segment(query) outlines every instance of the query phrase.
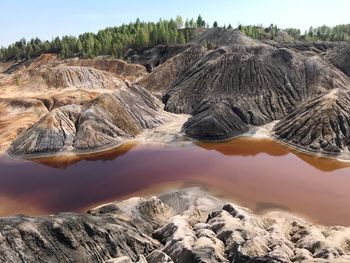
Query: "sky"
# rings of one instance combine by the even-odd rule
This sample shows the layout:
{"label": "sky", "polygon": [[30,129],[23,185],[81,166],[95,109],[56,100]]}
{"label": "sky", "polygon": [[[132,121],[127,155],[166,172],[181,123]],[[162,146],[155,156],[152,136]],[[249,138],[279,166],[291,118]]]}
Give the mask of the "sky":
{"label": "sky", "polygon": [[244,0],[174,0],[170,1],[162,0],[95,0],[62,0],[58,1],[48,0],[11,0],[1,2],[0,29],[0,46],[7,46],[23,37],[27,39],[38,37],[44,40],[51,40],[54,36],[73,35],[77,36],[81,33],[88,32],[95,32],[106,27],[115,26],[134,21],[139,18],[143,21],[157,21],[161,18],[165,19],[174,18],[179,14],[184,18],[195,18],[200,14],[211,25],[215,21],[222,25],[231,23],[234,28],[239,24],[261,24],[267,26],[272,23],[277,24],[280,28],[295,27],[303,31],[311,26],[346,24],[350,23],[350,1],[346,0]]}

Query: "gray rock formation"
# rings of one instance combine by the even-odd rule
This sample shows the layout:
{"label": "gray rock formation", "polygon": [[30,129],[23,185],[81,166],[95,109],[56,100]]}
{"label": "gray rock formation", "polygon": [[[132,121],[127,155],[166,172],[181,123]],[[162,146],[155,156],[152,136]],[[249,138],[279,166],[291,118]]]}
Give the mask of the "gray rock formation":
{"label": "gray rock formation", "polygon": [[326,53],[324,57],[330,61],[338,68],[342,71],[348,76],[350,76],[350,46],[347,42],[347,44],[343,44],[328,51]]}
{"label": "gray rock formation", "polygon": [[334,89],[313,99],[307,101],[297,106],[295,110],[280,121],[274,128],[275,136],[279,139],[300,149],[327,154],[338,154],[342,151],[349,150],[350,136],[350,90]]}
{"label": "gray rock formation", "polygon": [[11,147],[11,152],[15,154],[20,154],[51,153],[70,149],[73,147],[73,143],[76,132],[76,124],[82,107],[75,105],[68,105],[56,109],[48,113],[29,129],[20,134]]}
{"label": "gray rock formation", "polygon": [[137,53],[131,49],[126,56],[128,60],[134,63],[140,64],[145,66],[150,73],[154,68],[163,63],[170,58],[179,54],[192,45],[190,44],[177,44],[173,45],[158,45],[150,49],[147,49]]}
{"label": "gray rock formation", "polygon": [[185,72],[190,67],[202,57],[204,56],[204,50],[202,46],[198,45],[193,45],[185,50],[179,54],[169,59],[163,63],[160,67],[156,67],[151,73],[138,81],[138,84],[142,86],[153,93],[162,96],[167,92],[167,88],[171,86],[172,82],[179,76]]}
{"label": "gray rock formation", "polygon": [[160,243],[141,232],[137,227],[123,218],[119,218],[111,214],[101,214],[97,216],[86,214],[62,213],[62,214],[51,216],[34,217],[21,216],[9,217],[0,219],[0,262],[77,262],[102,262],[108,259],[126,255],[133,260],[137,260],[140,254],[149,253],[155,249],[160,248]]}
{"label": "gray rock formation", "polygon": [[223,28],[217,27],[219,28],[210,28],[206,30],[196,38],[195,38],[193,42],[206,45],[209,44],[215,47],[227,46],[229,47],[237,45],[244,46],[254,46],[261,45],[261,43],[243,34],[237,29],[229,29]]}
{"label": "gray rock formation", "polygon": [[104,94],[89,102],[82,106],[74,105],[68,105],[57,108],[45,115],[34,125],[29,129],[21,133],[13,143],[9,150],[10,154],[19,155],[48,154],[63,151],[91,151],[118,145],[142,132],[143,129],[152,128],[164,123],[168,118],[166,114],[162,114],[159,110],[161,105],[159,101],[147,91],[140,87],[133,86],[131,87],[121,88],[112,93]]}
{"label": "gray rock formation", "polygon": [[261,216],[254,215],[250,210],[230,203],[226,203],[197,188],[188,188],[148,199],[133,198],[120,202],[115,202],[93,209],[86,214],[64,213],[58,215],[35,217],[19,216],[0,218],[0,262],[113,262],[124,263],[137,262],[142,263],[223,262],[348,262],[350,258],[350,250],[348,244],[350,237],[350,229],[345,227],[330,227],[314,225],[284,212],[270,212]]}
{"label": "gray rock formation", "polygon": [[176,79],[163,99],[166,105],[165,109],[177,113],[188,113],[194,116],[183,126],[186,133],[196,138],[217,140],[230,138],[248,131],[248,125],[260,125],[283,118],[297,105],[301,102],[332,89],[350,87],[348,78],[339,71],[330,66],[319,57],[306,57],[287,49],[278,49],[267,46],[261,46],[252,48],[236,49],[218,49],[210,52],[187,71]]}

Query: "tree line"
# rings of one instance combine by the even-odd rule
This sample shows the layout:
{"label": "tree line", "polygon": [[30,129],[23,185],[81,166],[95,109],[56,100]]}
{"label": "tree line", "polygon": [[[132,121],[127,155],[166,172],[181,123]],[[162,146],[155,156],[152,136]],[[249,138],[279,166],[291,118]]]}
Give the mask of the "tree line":
{"label": "tree line", "polygon": [[38,56],[44,53],[53,53],[57,54],[62,58],[77,57],[90,58],[101,55],[109,55],[119,58],[123,57],[125,53],[128,49],[140,50],[160,44],[182,44],[188,42],[191,36],[190,28],[203,27],[208,26],[200,14],[196,20],[192,19],[184,22],[182,16],[177,16],[176,19],[164,20],[160,19],[157,23],[151,22],[142,22],[138,18],[134,23],[124,24],[120,26],[111,27],[101,30],[97,34],[91,33],[86,33],[82,34],[77,37],[71,36],[56,37],[51,41],[43,41],[38,38],[34,38],[29,41],[22,39],[10,45],[6,48],[4,47],[0,48],[0,60],[30,59]]}
{"label": "tree line", "polygon": [[302,34],[300,29],[294,28],[289,28],[281,29],[276,26],[272,24],[268,27],[264,27],[261,25],[250,25],[246,26],[240,25],[238,27],[239,30],[249,36],[256,39],[274,39],[279,31],[283,31],[287,33],[291,36],[294,41],[350,41],[350,24],[341,25],[337,25],[333,27],[327,26],[325,25],[317,27],[311,27]]}
{"label": "tree line", "polygon": [[[123,58],[128,49],[132,49],[138,51],[160,44],[182,44],[190,41],[193,28],[210,27],[200,14],[196,19],[188,19],[184,22],[182,17],[178,15],[175,19],[165,20],[160,20],[157,22],[144,22],[139,19],[132,23],[126,24],[119,26],[106,28],[95,33],[85,33],[78,36],[69,36],[57,37],[50,41],[43,41],[38,38],[34,38],[28,41],[24,38],[6,47],[0,48],[0,60],[9,60],[28,59],[36,57],[44,53],[53,53],[57,54],[62,58],[76,57],[91,58],[101,55],[107,55],[119,58]],[[339,25],[332,27],[324,26],[312,28],[302,34],[299,29],[293,28],[282,29],[296,41],[350,41],[350,25]],[[283,30],[272,24],[266,28],[261,25],[239,25],[238,29],[245,34],[255,39],[273,39],[277,36],[278,32]],[[232,29],[232,24],[224,25],[222,27]],[[219,27],[219,25],[215,20],[212,27]]]}

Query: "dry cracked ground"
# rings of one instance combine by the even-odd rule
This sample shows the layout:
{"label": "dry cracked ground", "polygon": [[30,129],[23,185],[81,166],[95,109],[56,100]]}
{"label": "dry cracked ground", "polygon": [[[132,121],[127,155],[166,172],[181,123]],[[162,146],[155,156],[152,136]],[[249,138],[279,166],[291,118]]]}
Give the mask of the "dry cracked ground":
{"label": "dry cracked ground", "polygon": [[[186,117],[179,133],[185,137],[200,140],[220,141],[253,132],[258,126],[273,123],[269,136],[300,151],[342,159],[349,159],[350,135],[350,46],[346,43],[289,43],[253,40],[236,30],[213,28],[205,31],[190,43],[183,45],[157,46],[128,58],[129,63],[120,60],[104,57],[93,59],[59,59],[53,54],[44,54],[34,60],[0,63],[0,151],[23,157],[70,153],[95,152],[120,145],[147,131],[170,124]],[[287,214],[275,213],[257,216],[244,208],[218,200],[197,189],[188,189],[148,200],[136,198],[103,206],[84,214],[66,213],[52,216],[36,217],[19,216],[0,219],[0,261],[20,262],[143,262],[350,262],[350,233],[348,228],[317,226]],[[209,50],[203,48],[205,42],[216,48]]]}

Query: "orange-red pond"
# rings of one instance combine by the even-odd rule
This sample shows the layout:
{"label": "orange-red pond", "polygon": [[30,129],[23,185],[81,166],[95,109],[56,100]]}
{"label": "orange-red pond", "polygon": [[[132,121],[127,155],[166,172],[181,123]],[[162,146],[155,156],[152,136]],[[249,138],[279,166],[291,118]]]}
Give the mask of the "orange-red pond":
{"label": "orange-red pond", "polygon": [[17,160],[4,155],[0,159],[0,216],[19,214],[35,215],[56,213],[66,211],[84,211],[100,204],[136,195],[151,196],[170,189],[194,185],[202,186],[216,195],[250,208],[257,213],[263,213],[270,210],[282,210],[292,212],[308,218],[314,222],[328,224],[350,225],[350,163],[340,162],[330,159],[315,157],[297,152],[269,139],[238,138],[230,141],[219,143],[201,143],[182,146],[167,146],[156,144],[130,144],[102,153],[79,158],[61,157],[32,160]]}

